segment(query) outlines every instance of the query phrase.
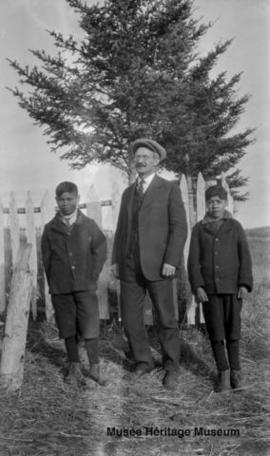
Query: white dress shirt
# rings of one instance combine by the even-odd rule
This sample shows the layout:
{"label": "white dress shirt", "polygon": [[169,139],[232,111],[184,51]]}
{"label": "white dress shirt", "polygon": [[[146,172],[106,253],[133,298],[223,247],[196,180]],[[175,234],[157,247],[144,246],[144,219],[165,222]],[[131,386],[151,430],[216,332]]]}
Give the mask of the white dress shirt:
{"label": "white dress shirt", "polygon": [[152,174],[146,177],[141,177],[143,178],[138,177],[138,181],[139,183],[142,179],[144,181],[143,184],[143,193],[145,193],[145,192],[149,186],[155,176],[155,173],[152,173]]}
{"label": "white dress shirt", "polygon": [[61,219],[64,224],[68,226],[72,226],[76,221],[77,218],[77,214],[78,210],[76,209],[71,215],[67,216],[64,216],[61,212]]}

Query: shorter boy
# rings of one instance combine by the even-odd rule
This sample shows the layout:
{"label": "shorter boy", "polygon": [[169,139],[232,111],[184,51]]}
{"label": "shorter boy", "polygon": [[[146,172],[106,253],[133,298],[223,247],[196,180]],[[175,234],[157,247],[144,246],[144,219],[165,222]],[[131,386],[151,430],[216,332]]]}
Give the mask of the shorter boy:
{"label": "shorter boy", "polygon": [[79,338],[84,339],[90,366],[89,376],[99,383],[103,383],[100,376],[98,351],[99,321],[98,303],[96,293],[98,278],[106,258],[106,240],[104,235],[93,220],[84,215],[78,208],[79,198],[77,186],[71,182],[61,182],[56,189],[56,200],[59,210],[53,219],[45,226],[41,242],[43,262],[51,296],[60,337],[64,339],[69,362],[69,368],[65,378],[67,382],[72,384],[76,383],[80,386],[86,385],[81,370],[77,343]]}
{"label": "shorter boy", "polygon": [[[192,232],[188,262],[188,272],[192,290],[198,302],[202,302],[207,331],[209,336],[218,372],[216,391],[220,392],[228,388],[230,382],[232,388],[240,388],[240,372],[239,350],[240,328],[240,316],[242,301],[252,289],[252,274],[251,259],[245,233],[239,222],[232,218],[231,214],[225,209],[227,204],[227,194],[224,188],[219,185],[208,187],[205,194],[207,211],[204,219],[195,225]],[[227,361],[224,340],[226,340]]]}

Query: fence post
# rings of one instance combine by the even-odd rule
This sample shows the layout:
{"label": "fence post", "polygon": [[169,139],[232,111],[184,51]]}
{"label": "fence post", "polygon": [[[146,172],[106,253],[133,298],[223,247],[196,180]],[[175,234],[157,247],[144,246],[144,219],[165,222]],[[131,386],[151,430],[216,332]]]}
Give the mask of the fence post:
{"label": "fence post", "polygon": [[121,202],[121,193],[120,188],[118,182],[114,181],[113,180],[112,189],[112,211],[113,227],[113,231],[115,232],[118,219],[120,206]]}
{"label": "fence post", "polygon": [[195,223],[196,217],[194,205],[194,199],[193,195],[194,191],[193,184],[193,179],[190,175],[186,175],[185,177],[187,190],[188,197],[189,213],[189,218],[191,227],[193,227]]}
{"label": "fence post", "polygon": [[91,185],[88,192],[87,199],[86,208],[88,217],[89,217],[95,220],[95,221],[99,227],[102,227],[102,214],[101,203],[96,191],[94,185]]}
{"label": "fence post", "polygon": [[[98,284],[97,292],[99,307],[99,318],[102,319],[107,320],[110,318],[109,311],[109,307],[108,290],[110,279],[110,261],[109,257],[107,257],[100,275],[99,277]],[[109,232],[106,236],[107,244],[108,250],[109,248],[109,238],[108,240]]]}
{"label": "fence post", "polygon": [[0,314],[4,312],[5,310],[6,303],[5,282],[5,258],[4,237],[4,217],[2,201],[0,199]]}
{"label": "fence post", "polygon": [[33,278],[33,284],[31,302],[31,309],[34,320],[37,316],[37,252],[36,237],[36,233],[34,215],[34,207],[30,191],[27,192],[26,207],[26,236],[27,240],[32,246],[31,253],[29,261],[29,265]]}
{"label": "fence post", "polygon": [[222,171],[221,176],[221,183],[223,187],[227,192],[228,201],[228,205],[227,208],[230,213],[231,211],[231,214],[234,214],[234,201],[230,191],[229,185],[228,185],[225,174]]}
{"label": "fence post", "polygon": [[[187,238],[184,249],[184,263],[187,271],[187,265],[191,233],[190,207],[189,203],[190,197],[186,178],[183,173],[180,180],[180,188],[185,209],[186,213],[187,221]],[[193,296],[189,307],[187,310],[187,325],[195,325],[196,308],[196,304]]]}
{"label": "fence post", "polygon": [[[202,220],[205,215],[206,206],[205,201],[205,196],[206,184],[201,173],[200,174],[199,172],[197,181],[196,202],[196,218],[197,222],[201,220]],[[202,303],[200,303],[198,307],[198,323],[205,323],[204,315],[203,314]]]}
{"label": "fence post", "polygon": [[[47,189],[42,199],[40,204],[41,214],[41,235],[45,225],[55,214],[55,203],[48,190]],[[48,286],[47,280],[45,276],[44,270],[43,269],[44,285],[44,292],[45,308],[45,312],[47,321],[51,321],[53,317],[54,313]]]}
{"label": "fence post", "polygon": [[[108,289],[109,277],[109,264],[107,259],[105,263],[101,273],[99,277],[98,284],[97,294],[98,298],[100,319],[109,319]],[[91,185],[88,193],[87,204],[86,203],[87,210],[87,214],[90,218],[94,219],[98,226],[102,229],[102,213],[101,202],[99,198],[95,189],[94,185]]]}
{"label": "fence post", "polygon": [[187,266],[187,261],[188,257],[189,247],[191,232],[190,218],[189,203],[189,199],[187,183],[186,178],[184,174],[182,174],[180,181],[180,188],[183,202],[186,214],[187,222],[187,240],[185,244],[184,251],[184,258],[185,266]]}
{"label": "fence post", "polygon": [[18,390],[21,386],[23,379],[24,360],[28,320],[33,283],[33,279],[32,274],[29,269],[29,260],[31,253],[31,244],[24,242],[23,241],[20,246],[15,267],[13,272],[9,300],[2,351],[2,356],[0,370],[0,377],[2,385],[12,391]]}
{"label": "fence post", "polygon": [[[113,231],[113,238],[115,233],[119,214],[119,211],[121,203],[121,193],[120,188],[118,182],[114,181],[113,180],[112,189],[112,209]],[[118,279],[112,278],[112,283],[115,288],[117,300],[117,307],[118,321],[121,322],[122,320],[121,313],[120,292],[120,282]],[[114,241],[114,237],[112,240],[112,245]]]}
{"label": "fence post", "polygon": [[205,182],[201,173],[199,173],[198,176],[197,182],[196,201],[196,218],[197,222],[203,218],[205,214],[206,207],[205,202],[205,192],[206,186]]}
{"label": "fence post", "polygon": [[11,241],[11,259],[12,267],[14,267],[18,252],[20,236],[19,225],[19,221],[17,211],[17,206],[14,192],[11,192],[10,195],[9,216],[10,237]]}

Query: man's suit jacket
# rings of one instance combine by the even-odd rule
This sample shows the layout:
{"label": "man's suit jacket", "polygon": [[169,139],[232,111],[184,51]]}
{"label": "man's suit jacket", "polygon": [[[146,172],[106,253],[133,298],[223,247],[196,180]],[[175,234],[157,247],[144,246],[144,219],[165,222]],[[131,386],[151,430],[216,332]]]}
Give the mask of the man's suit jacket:
{"label": "man's suit jacket", "polygon": [[[187,233],[187,229],[186,216],[179,188],[175,182],[168,181],[158,176],[155,176],[145,193],[138,217],[139,247],[142,272],[146,278],[151,281],[162,280],[162,267],[165,262],[179,268]],[[115,235],[112,258],[112,264],[118,264],[120,279],[125,281],[126,275],[126,258],[130,242],[132,222],[132,207],[135,189],[135,182],[124,191],[121,204],[117,227]]]}

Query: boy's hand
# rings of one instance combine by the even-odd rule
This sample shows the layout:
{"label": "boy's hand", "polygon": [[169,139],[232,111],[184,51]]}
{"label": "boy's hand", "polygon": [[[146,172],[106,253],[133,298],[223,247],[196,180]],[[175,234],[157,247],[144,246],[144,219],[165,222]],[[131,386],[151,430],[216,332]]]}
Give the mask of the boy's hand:
{"label": "boy's hand", "polygon": [[208,297],[205,291],[202,287],[199,287],[197,290],[196,297],[198,302],[208,302]]}
{"label": "boy's hand", "polygon": [[248,294],[248,289],[244,286],[240,286],[238,290],[238,296],[237,294],[238,299],[246,299]]}
{"label": "boy's hand", "polygon": [[112,274],[114,278],[119,279],[119,268],[118,264],[115,264],[111,265],[111,274]]}

